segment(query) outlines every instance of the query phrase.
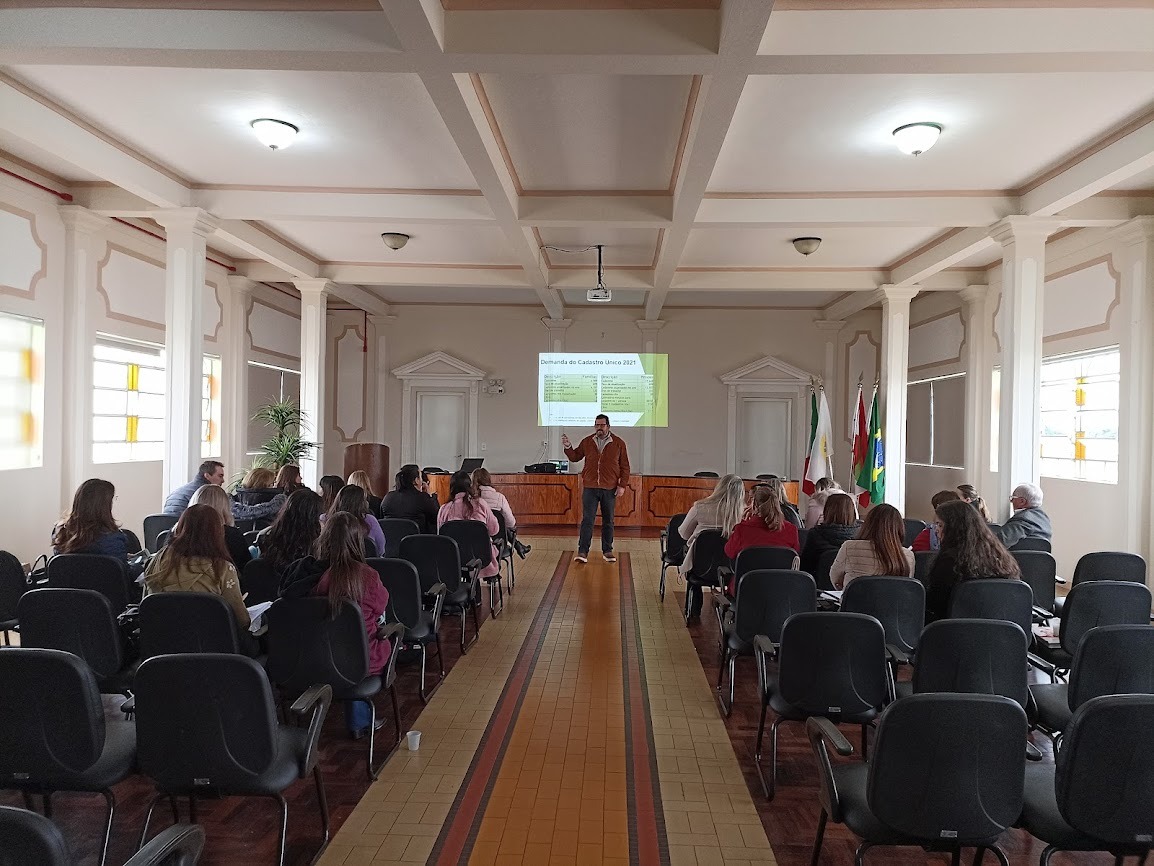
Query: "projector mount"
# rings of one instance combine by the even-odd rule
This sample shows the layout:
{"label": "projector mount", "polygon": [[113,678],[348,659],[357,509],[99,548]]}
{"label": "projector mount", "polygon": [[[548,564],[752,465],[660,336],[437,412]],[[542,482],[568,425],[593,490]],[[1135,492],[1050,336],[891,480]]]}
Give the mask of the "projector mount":
{"label": "projector mount", "polygon": [[607,303],[612,301],[612,290],[606,287],[604,282],[603,245],[599,244],[578,249],[569,249],[548,245],[542,245],[540,249],[566,253],[582,253],[593,249],[597,249],[597,286],[588,290],[586,296],[587,302],[594,303]]}

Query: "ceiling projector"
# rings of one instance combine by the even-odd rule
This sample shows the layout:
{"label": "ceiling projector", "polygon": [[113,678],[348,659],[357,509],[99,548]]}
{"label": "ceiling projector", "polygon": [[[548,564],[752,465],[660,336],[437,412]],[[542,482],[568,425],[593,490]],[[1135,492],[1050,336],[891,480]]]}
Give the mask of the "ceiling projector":
{"label": "ceiling projector", "polygon": [[586,298],[588,302],[595,303],[607,303],[612,301],[612,291],[600,283],[596,288],[592,288],[587,291]]}

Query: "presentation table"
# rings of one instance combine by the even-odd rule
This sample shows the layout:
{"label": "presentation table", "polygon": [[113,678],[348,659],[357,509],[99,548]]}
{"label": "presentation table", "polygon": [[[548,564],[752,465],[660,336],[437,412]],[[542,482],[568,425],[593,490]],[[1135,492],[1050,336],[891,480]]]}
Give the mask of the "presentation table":
{"label": "presentation table", "polygon": [[[577,526],[581,519],[581,482],[579,473],[545,474],[510,473],[492,475],[493,486],[507,497],[519,526]],[[672,516],[687,512],[693,503],[707,495],[715,486],[717,478],[653,475],[632,475],[623,495],[617,501],[614,525],[623,528],[664,528]],[[429,477],[430,491],[436,494],[440,503],[448,501],[450,475],[433,475]],[[798,501],[799,485],[794,481],[783,481],[787,498],[796,505]],[[744,480],[747,490],[759,482]]]}

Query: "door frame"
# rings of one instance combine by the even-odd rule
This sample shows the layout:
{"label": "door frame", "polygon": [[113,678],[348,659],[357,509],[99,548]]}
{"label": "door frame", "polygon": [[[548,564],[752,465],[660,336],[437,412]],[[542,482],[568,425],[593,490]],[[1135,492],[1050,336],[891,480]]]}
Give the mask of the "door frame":
{"label": "door frame", "polygon": [[[469,431],[471,426],[469,422],[469,397],[468,388],[428,387],[417,386],[412,389],[414,424],[414,435],[412,439],[414,450],[411,462],[418,462],[419,450],[418,444],[422,436],[422,425],[420,407],[422,398],[426,396],[450,396],[463,398],[464,419],[465,427],[462,448],[468,450],[471,446],[469,440]],[[466,454],[461,457],[476,456],[471,454]],[[446,466],[450,472],[455,470]],[[461,465],[459,460],[456,465]]]}
{"label": "door frame", "polygon": [[727,419],[727,473],[738,473],[738,400],[744,397],[777,397],[792,400],[792,436],[789,444],[790,480],[800,480],[802,464],[791,464],[804,453],[807,433],[808,414],[805,410],[810,387],[815,378],[812,374],[772,356],[765,356],[719,377],[727,387],[728,404]]}
{"label": "door frame", "polygon": [[[744,444],[742,434],[741,414],[742,410],[742,404],[753,401],[772,401],[784,403],[788,411],[787,428],[790,432],[789,438],[786,443],[785,464],[788,472],[793,463],[794,449],[796,404],[795,395],[792,391],[774,394],[769,392],[753,393],[738,393],[735,421],[736,433],[734,443],[734,465],[738,466]],[[737,468],[730,471],[736,472]]]}
{"label": "door frame", "polygon": [[413,463],[416,459],[417,425],[416,396],[421,393],[464,393],[466,400],[466,413],[465,446],[469,452],[468,456],[477,456],[479,449],[478,415],[480,382],[488,375],[484,371],[446,353],[437,351],[393,370],[392,374],[402,381],[402,417],[400,450],[402,463]]}

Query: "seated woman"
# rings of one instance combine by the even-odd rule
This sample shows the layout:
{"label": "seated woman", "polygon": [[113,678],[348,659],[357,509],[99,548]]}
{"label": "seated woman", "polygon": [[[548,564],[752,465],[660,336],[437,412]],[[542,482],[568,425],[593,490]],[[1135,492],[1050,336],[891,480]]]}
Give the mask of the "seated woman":
{"label": "seated woman", "polygon": [[879,504],[870,509],[856,539],[847,540],[841,546],[833,562],[830,574],[831,581],[836,588],[843,589],[849,582],[858,577],[879,575],[912,577],[915,559],[912,551],[903,546],[904,524],[900,512],[889,504]]}
{"label": "seated woman", "polygon": [[249,633],[250,618],[239,588],[239,575],[229,557],[225,541],[224,524],[217,512],[209,505],[195,504],[184,511],[174,529],[168,545],[150,561],[145,571],[145,595],[176,591],[211,593],[223,597],[233,611],[240,648],[246,655],[255,656],[259,650],[257,642]]}
{"label": "seated woman", "polygon": [[774,489],[781,504],[783,515],[787,521],[799,529],[803,528],[804,523],[797,508],[787,499],[784,485],[781,479],[775,476],[767,479],[762,483]]}
{"label": "seated woman", "polygon": [[495,514],[499,513],[504,517],[505,528],[509,531],[514,548],[522,560],[531,550],[531,545],[524,544],[515,537],[516,520],[506,497],[493,487],[490,473],[484,468],[475,469],[471,475],[476,494],[487,503]]}
{"label": "seated woman", "polygon": [[809,530],[804,548],[801,553],[800,569],[814,576],[823,552],[838,550],[844,542],[855,537],[858,528],[856,524],[857,514],[852,497],[838,490],[830,493],[826,500],[822,515],[821,522]]}
{"label": "seated woman", "polygon": [[279,489],[286,497],[297,490],[304,486],[299,467],[292,464],[286,464],[280,468],[275,479],[275,487]]}
{"label": "seated woman", "polygon": [[941,540],[939,551],[926,578],[926,622],[947,617],[951,592],[958,583],[965,580],[988,578],[1003,578],[1020,579],[1020,570],[1016,561],[989,528],[976,509],[962,500],[945,502],[936,509],[938,530]]}
{"label": "seated woman", "polygon": [[[940,541],[935,523],[931,523],[915,537],[911,547],[914,552],[936,551],[939,549]],[[944,503],[961,499],[958,493],[952,490],[944,490],[932,495],[931,504],[936,513],[937,508]]]}
{"label": "seated woman", "polygon": [[349,475],[347,483],[361,487],[365,491],[367,503],[370,513],[375,517],[379,517],[382,499],[374,494],[371,482],[367,473],[363,470],[356,470]]}
{"label": "seated woman", "polygon": [[305,487],[289,496],[285,507],[270,527],[261,532],[256,541],[262,560],[266,561],[276,573],[281,574],[294,562],[309,555],[321,531],[322,499],[318,494]]}
{"label": "seated woman", "polygon": [[[475,520],[485,524],[490,538],[499,532],[499,524],[493,512],[485,500],[474,494],[472,479],[468,473],[459,471],[453,474],[450,483],[450,501],[439,508],[435,525],[438,530],[445,523],[452,520]],[[494,545],[492,561],[481,570],[480,575],[482,579],[493,577],[499,574],[500,564],[497,558],[497,550]]]}
{"label": "seated woman", "polygon": [[320,478],[318,485],[318,491],[323,501],[323,511],[326,512],[330,509],[338,494],[345,484],[341,477],[336,475],[325,475]]}
{"label": "seated woman", "polygon": [[978,492],[974,486],[969,484],[963,484],[956,488],[959,493],[962,500],[965,501],[975,508],[987,523],[994,522],[984,499]]}
{"label": "seated woman", "polygon": [[111,556],[125,563],[130,575],[134,578],[143,570],[140,566],[128,566],[129,551],[126,536],[120,529],[112,514],[112,506],[116,495],[113,483],[100,479],[87,479],[76,489],[69,514],[53,528],[51,537],[53,554],[79,553]]}
{"label": "seated woman", "polygon": [[244,533],[236,528],[231,509],[231,501],[224,489],[217,485],[205,485],[197,489],[190,500],[190,505],[201,504],[207,505],[217,512],[224,525],[225,542],[232,562],[239,575],[252,557]]}
{"label": "seated woman", "polygon": [[387,494],[382,501],[381,512],[382,518],[394,518],[409,519],[416,523],[421,533],[431,533],[436,531],[438,516],[438,504],[435,496],[429,493],[428,485],[415,463],[402,466],[396,477],[395,489]]}
{"label": "seated woman", "polygon": [[[751,503],[744,519],[734,526],[724,547],[726,555],[735,560],[741,551],[750,547],[772,546],[790,548],[796,553],[800,548],[798,528],[785,520],[777,492],[770,486],[759,485],[753,488]],[[732,580],[727,588],[727,593],[732,599],[736,593],[736,584]]]}
{"label": "seated woman", "polygon": [[379,521],[369,513],[364,489],[355,485],[346,485],[341,490],[327,513],[321,516],[321,523],[325,522],[339,512],[352,514],[364,529],[365,535],[373,544],[373,556],[383,556],[385,547],[385,539]]}
{"label": "seated woman", "polygon": [[275,485],[275,473],[267,467],[258,466],[248,470],[237,489],[233,498],[236,503],[248,506],[263,504],[272,501],[280,492]]}
{"label": "seated woman", "polygon": [[[708,529],[718,529],[726,539],[742,518],[746,502],[745,488],[741,478],[734,474],[727,474],[719,479],[711,493],[691,506],[678,530],[681,537],[686,540],[686,553],[678,569],[682,576],[692,570],[694,545],[701,532]],[[704,595],[700,587],[689,586],[691,615],[700,615]]]}
{"label": "seated woman", "polygon": [[[368,638],[369,656],[368,675],[379,675],[387,665],[392,649],[390,641],[377,639],[378,627],[385,614],[389,597],[376,571],[365,563],[362,525],[352,513],[340,512],[331,515],[315,545],[314,554],[295,562],[286,573],[280,592],[280,598],[297,598],[309,596],[326,596],[330,611],[334,614],[346,600],[359,606]],[[372,718],[371,708],[365,701],[347,701],[345,705],[345,720],[351,736],[357,739],[367,734]]]}
{"label": "seated woman", "polygon": [[824,477],[815,482],[815,492],[809,497],[805,517],[805,528],[810,529],[822,522],[825,504],[827,500],[832,494],[844,492],[838,482],[831,478]]}

